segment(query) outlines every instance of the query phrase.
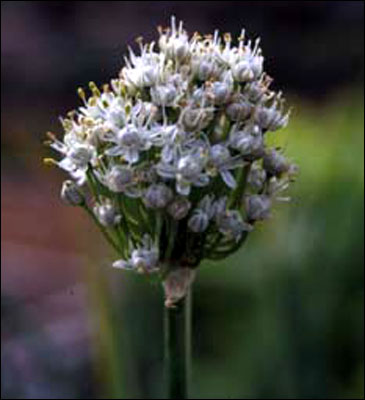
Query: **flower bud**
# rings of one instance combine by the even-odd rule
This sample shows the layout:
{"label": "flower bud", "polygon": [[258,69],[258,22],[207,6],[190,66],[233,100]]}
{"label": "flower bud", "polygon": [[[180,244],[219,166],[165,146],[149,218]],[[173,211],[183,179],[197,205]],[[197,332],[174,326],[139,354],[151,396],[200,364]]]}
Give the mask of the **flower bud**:
{"label": "flower bud", "polygon": [[264,220],[270,218],[270,211],[272,203],[270,197],[263,195],[250,195],[245,198],[245,207],[248,221]]}
{"label": "flower bud", "polygon": [[180,158],[177,165],[177,171],[180,176],[187,179],[192,179],[201,173],[202,168],[202,164],[198,158],[197,160],[197,157],[193,155],[187,155],[185,156]]}
{"label": "flower bud", "polygon": [[262,168],[256,164],[254,164],[251,168],[247,180],[248,184],[253,188],[257,190],[261,190],[266,180],[266,171]]}
{"label": "flower bud", "polygon": [[147,208],[164,208],[171,200],[173,195],[171,189],[165,185],[161,183],[162,184],[153,184],[148,188],[143,197],[143,201]]}
{"label": "flower bud", "polygon": [[257,124],[263,129],[271,131],[274,131],[284,127],[287,125],[289,118],[289,113],[282,115],[281,111],[278,110],[275,106],[271,106],[270,108],[259,106],[255,109],[254,117]]}
{"label": "flower bud", "polygon": [[106,227],[111,227],[119,223],[121,219],[121,216],[117,214],[117,210],[116,209],[112,203],[108,201],[104,202],[105,203],[95,205],[94,210],[94,212],[97,218],[102,225]]}
{"label": "flower bud", "polygon": [[204,232],[207,228],[209,224],[209,217],[206,213],[199,209],[197,209],[194,215],[189,218],[188,222],[188,226],[192,231],[197,233]]}
{"label": "flower bud", "polygon": [[252,226],[244,222],[243,222],[242,218],[240,214],[237,210],[229,210],[222,214],[217,218],[217,222],[220,232],[237,240],[241,237],[243,231],[252,231]]}
{"label": "flower bud", "polygon": [[264,129],[268,129],[272,120],[274,116],[273,112],[275,112],[269,108],[258,106],[255,110],[254,116],[256,122],[260,127]]}
{"label": "flower bud", "polygon": [[170,47],[170,51],[173,56],[174,57],[178,60],[183,60],[188,56],[190,49],[189,44],[187,39],[184,35],[183,37],[177,38],[172,41],[171,42]]}
{"label": "flower bud", "polygon": [[206,61],[204,60],[200,62],[197,68],[197,75],[199,80],[204,81],[208,80],[214,73],[216,69],[214,62],[210,61]]}
{"label": "flower bud", "polygon": [[154,104],[158,106],[171,106],[175,100],[178,94],[176,89],[173,85],[169,84],[171,85],[162,85],[154,87],[151,88],[151,97]]}
{"label": "flower bud", "polygon": [[176,197],[170,204],[168,207],[168,213],[176,220],[180,220],[186,217],[191,207],[191,205],[190,201],[185,198],[187,197]]}
{"label": "flower bud", "polygon": [[105,178],[106,180],[106,184],[111,191],[116,192],[123,192],[128,184],[132,183],[133,179],[133,175],[132,171],[128,168],[124,166],[115,165],[107,174]]}
{"label": "flower bud", "polygon": [[263,166],[266,171],[270,174],[276,176],[278,176],[287,171],[289,167],[289,165],[285,157],[281,154],[275,150],[272,150],[268,153],[266,153],[263,159]]}
{"label": "flower bud", "polygon": [[233,148],[239,150],[243,156],[255,157],[262,157],[264,150],[264,144],[262,136],[260,129],[256,126],[248,127],[242,131],[234,132],[230,140],[230,144]]}
{"label": "flower bud", "polygon": [[248,102],[242,102],[244,101],[240,102],[237,102],[229,104],[226,110],[226,112],[229,118],[233,121],[242,121],[249,117],[251,113],[252,107]]}
{"label": "flower bud", "polygon": [[221,165],[227,161],[230,157],[230,153],[227,147],[221,144],[216,144],[211,147],[210,152],[210,159],[214,165]]}
{"label": "flower bud", "polygon": [[82,205],[85,201],[84,195],[82,194],[80,190],[74,182],[70,180],[67,180],[63,182],[60,196],[63,201],[65,204],[75,206]]}
{"label": "flower bud", "polygon": [[264,58],[260,55],[255,55],[250,61],[250,63],[251,71],[253,75],[253,79],[255,79],[259,78],[263,71],[263,64]]}
{"label": "flower bud", "polygon": [[140,79],[142,88],[143,87],[149,87],[153,85],[157,82],[158,76],[158,71],[156,67],[151,66],[147,65],[142,69]]}
{"label": "flower bud", "polygon": [[236,81],[241,83],[251,81],[254,77],[254,75],[251,69],[250,63],[248,61],[242,60],[232,67],[232,73],[233,77]]}
{"label": "flower bud", "polygon": [[209,123],[214,116],[214,114],[212,111],[205,109],[186,109],[182,115],[181,121],[184,128],[189,132],[197,130],[204,129]]}
{"label": "flower bud", "polygon": [[248,97],[250,101],[255,102],[255,103],[261,100],[265,94],[267,90],[267,88],[263,86],[263,85],[256,81],[253,82],[246,85],[244,91],[245,91],[245,95]]}
{"label": "flower bud", "polygon": [[212,91],[215,104],[222,104],[226,103],[229,99],[231,94],[231,88],[227,83],[223,82],[214,82],[212,86]]}

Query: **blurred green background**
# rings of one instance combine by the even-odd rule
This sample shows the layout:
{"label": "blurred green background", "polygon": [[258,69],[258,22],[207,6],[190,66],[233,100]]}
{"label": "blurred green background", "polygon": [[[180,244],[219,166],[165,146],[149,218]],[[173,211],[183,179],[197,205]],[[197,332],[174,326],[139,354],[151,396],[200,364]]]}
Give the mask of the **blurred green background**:
{"label": "blurred green background", "polygon": [[271,140],[285,147],[289,155],[300,167],[300,177],[291,190],[292,203],[277,205],[273,218],[256,229],[243,249],[223,262],[202,264],[194,288],[192,398],[364,398],[364,272],[363,268],[364,200],[363,2],[249,2],[241,1],[185,2],[14,2],[6,1],[1,4],[2,33],[1,220],[1,397],[6,398],[156,398],[163,395],[162,362],[163,348],[162,325],[162,289],[138,276],[111,270],[109,263],[114,256],[81,211],[64,207],[57,198],[63,173],[43,167],[40,161],[48,152],[40,145],[46,130],[62,131],[56,117],[79,105],[74,89],[93,80],[101,84],[116,75],[122,63],[122,53],[141,33],[149,40],[156,36],[154,27],[159,24],[166,25],[171,14],[183,19],[190,31],[210,32],[215,28],[236,33],[245,25],[250,36],[261,35],[267,71],[275,77],[275,85],[283,89],[294,108],[291,123],[284,131],[272,134]]}

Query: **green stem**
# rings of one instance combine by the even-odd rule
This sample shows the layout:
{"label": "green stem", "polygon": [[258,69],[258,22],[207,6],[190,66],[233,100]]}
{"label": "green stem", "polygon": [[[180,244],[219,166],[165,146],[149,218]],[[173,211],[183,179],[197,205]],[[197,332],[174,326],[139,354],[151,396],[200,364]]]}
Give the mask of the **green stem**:
{"label": "green stem", "polygon": [[174,308],[165,308],[165,367],[167,378],[168,399],[188,399],[188,390],[191,366],[191,294],[189,290],[186,296],[178,302]]}
{"label": "green stem", "polygon": [[239,173],[236,190],[234,190],[228,202],[228,208],[236,207],[240,207],[239,206],[242,200],[242,196],[245,190],[248,175],[251,167],[251,163],[250,163],[246,165],[239,171]]}

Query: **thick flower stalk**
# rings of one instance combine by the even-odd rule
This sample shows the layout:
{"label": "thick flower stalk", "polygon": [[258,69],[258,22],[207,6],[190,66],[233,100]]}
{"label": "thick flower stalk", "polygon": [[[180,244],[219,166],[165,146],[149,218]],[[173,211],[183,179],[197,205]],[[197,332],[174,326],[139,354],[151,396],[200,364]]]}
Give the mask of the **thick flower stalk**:
{"label": "thick flower stalk", "polygon": [[258,41],[246,40],[244,30],[235,42],[229,34],[198,35],[188,36],[181,23],[177,26],[173,17],[171,27],[166,29],[160,28],[158,44],[139,41],[139,54],[130,48],[119,76],[100,88],[93,82],[89,83],[90,96],[82,89],[77,90],[84,104],[61,119],[64,131],[63,139],[57,139],[55,134],[49,134],[49,145],[61,155],[59,161],[47,159],[48,163],[56,164],[70,175],[62,186],[61,197],[66,203],[84,208],[119,255],[112,266],[148,275],[157,273],[162,279],[166,296],[166,306],[171,307],[185,296],[201,261],[205,259],[221,259],[240,249],[256,222],[269,218],[274,201],[288,199],[280,196],[294,177],[295,167],[285,158],[280,149],[267,147],[265,138],[268,131],[275,131],[286,126],[289,118],[281,93],[276,93],[269,88],[272,80],[263,70],[264,59]]}

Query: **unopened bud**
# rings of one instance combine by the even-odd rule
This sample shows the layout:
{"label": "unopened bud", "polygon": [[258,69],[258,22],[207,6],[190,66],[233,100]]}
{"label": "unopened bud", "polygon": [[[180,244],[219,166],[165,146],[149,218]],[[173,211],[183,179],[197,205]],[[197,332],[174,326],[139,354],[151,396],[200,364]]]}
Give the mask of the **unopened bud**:
{"label": "unopened bud", "polygon": [[99,221],[103,226],[107,227],[111,227],[119,223],[121,219],[121,216],[117,214],[117,210],[111,202],[106,202],[101,204],[97,204],[94,208],[94,212]]}
{"label": "unopened bud", "polygon": [[272,204],[271,200],[268,196],[264,195],[251,195],[246,197],[245,202],[245,207],[248,221],[264,220],[269,218],[271,214],[270,213],[271,206]]}
{"label": "unopened bud", "polygon": [[188,222],[188,227],[189,225],[190,230],[197,233],[204,232],[207,228],[209,224],[209,218],[208,214],[203,211],[199,209],[198,209],[195,214],[191,216]]}
{"label": "unopened bud", "polygon": [[131,170],[124,166],[115,165],[117,166],[113,166],[106,176],[106,183],[109,189],[114,192],[123,192],[126,188],[126,186],[132,182],[133,178],[133,174]]}
{"label": "unopened bud", "polygon": [[278,176],[287,171],[289,167],[289,165],[285,157],[281,154],[275,150],[272,150],[264,156],[263,162],[263,166],[266,171],[270,174],[276,176]]}
{"label": "unopened bud", "polygon": [[74,206],[78,206],[83,204],[85,200],[84,196],[81,192],[80,190],[74,182],[70,180],[67,180],[63,182],[60,196],[64,203],[68,205]]}
{"label": "unopened bud", "polygon": [[191,207],[191,203],[184,197],[178,197],[173,200],[173,201],[168,207],[168,213],[176,220],[180,220],[186,217]]}
{"label": "unopened bud", "polygon": [[248,61],[241,61],[237,64],[233,66],[232,71],[233,78],[238,82],[243,83],[241,82],[246,82],[251,81],[254,77],[254,75],[251,69],[251,67]]}
{"label": "unopened bud", "polygon": [[232,103],[227,107],[226,112],[229,118],[233,121],[242,121],[249,117],[252,109],[252,106],[247,102],[238,102],[236,103]]}
{"label": "unopened bud", "polygon": [[143,200],[145,205],[150,208],[163,208],[171,201],[173,194],[170,188],[163,184],[154,184],[149,187],[144,195]]}

